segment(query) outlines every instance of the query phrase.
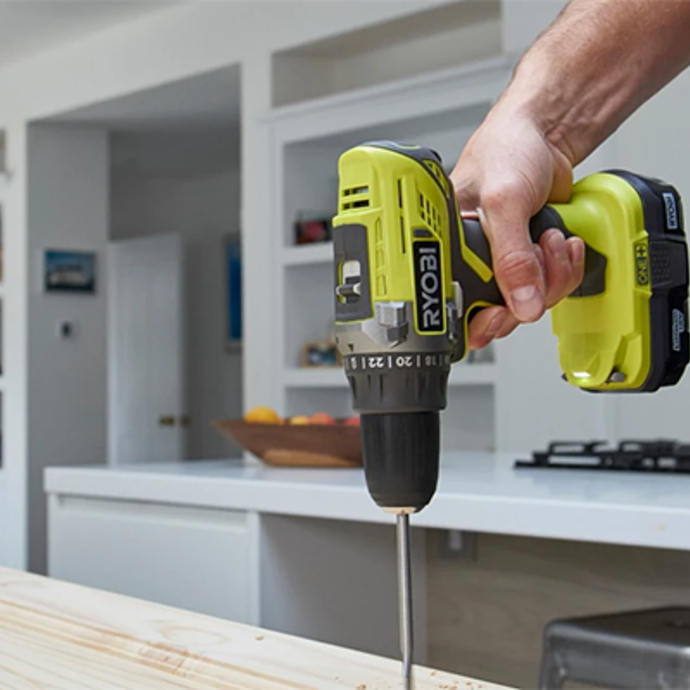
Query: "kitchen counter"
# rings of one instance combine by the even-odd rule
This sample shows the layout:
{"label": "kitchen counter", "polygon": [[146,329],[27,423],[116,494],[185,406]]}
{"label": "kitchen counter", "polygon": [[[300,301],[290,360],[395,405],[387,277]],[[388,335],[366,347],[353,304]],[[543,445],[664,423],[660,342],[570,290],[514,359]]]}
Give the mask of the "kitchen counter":
{"label": "kitchen counter", "polygon": [[[2,650],[0,686],[4,688],[30,688],[116,690],[200,690],[204,688],[258,690],[389,690],[400,687],[400,665],[395,661],[217,619],[30,574],[0,568],[0,646]],[[498,686],[423,668],[416,668],[416,689],[425,690],[460,688],[467,690],[500,690]]]}
{"label": "kitchen counter", "polygon": [[[690,476],[559,470],[513,469],[514,454],[452,453],[443,457],[439,490],[431,505],[412,520],[414,526],[652,547],[690,549]],[[367,495],[362,470],[316,470],[248,466],[233,461],[205,461],[116,467],[49,468],[45,475],[45,491],[52,494],[244,510],[267,514],[325,518],[359,522],[390,523],[393,519],[378,509]]]}

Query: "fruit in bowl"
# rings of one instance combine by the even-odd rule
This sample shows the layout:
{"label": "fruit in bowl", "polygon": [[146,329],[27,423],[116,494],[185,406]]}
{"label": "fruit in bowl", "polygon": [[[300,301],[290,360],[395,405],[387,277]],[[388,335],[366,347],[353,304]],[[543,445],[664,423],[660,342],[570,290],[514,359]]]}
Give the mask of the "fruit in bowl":
{"label": "fruit in bowl", "polygon": [[310,420],[311,424],[320,425],[336,425],[336,420],[332,416],[324,412],[320,412],[311,416]]}
{"label": "fruit in bowl", "polygon": [[284,420],[280,417],[276,411],[269,407],[265,406],[257,406],[248,411],[244,416],[244,421],[249,423],[272,424],[283,424]]}
{"label": "fruit in bowl", "polygon": [[241,420],[220,420],[212,423],[217,430],[247,451],[262,459],[266,464],[299,467],[359,467],[363,464],[359,423],[359,416],[346,419],[337,419],[323,411],[309,416],[301,414],[284,419],[271,407],[261,406],[249,410]]}

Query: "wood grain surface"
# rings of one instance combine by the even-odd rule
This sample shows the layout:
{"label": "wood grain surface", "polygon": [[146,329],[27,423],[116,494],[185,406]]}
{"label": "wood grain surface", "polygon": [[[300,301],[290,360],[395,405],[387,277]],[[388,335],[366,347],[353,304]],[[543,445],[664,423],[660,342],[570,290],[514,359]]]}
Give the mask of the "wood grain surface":
{"label": "wood grain surface", "polygon": [[[325,645],[37,576],[0,568],[0,689],[5,690],[211,690],[393,690],[400,687],[398,662]],[[422,668],[416,672],[416,690],[499,690],[497,686]]]}

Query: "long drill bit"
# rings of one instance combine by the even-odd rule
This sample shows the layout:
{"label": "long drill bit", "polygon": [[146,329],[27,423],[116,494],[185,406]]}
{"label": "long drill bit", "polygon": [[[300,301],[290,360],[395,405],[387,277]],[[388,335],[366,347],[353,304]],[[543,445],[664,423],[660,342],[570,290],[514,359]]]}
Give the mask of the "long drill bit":
{"label": "long drill bit", "polygon": [[412,690],[413,686],[412,670],[413,656],[413,621],[411,571],[410,534],[409,514],[400,512],[397,516],[397,547],[398,569],[399,618],[400,636],[400,646],[402,657],[402,678],[404,690]]}

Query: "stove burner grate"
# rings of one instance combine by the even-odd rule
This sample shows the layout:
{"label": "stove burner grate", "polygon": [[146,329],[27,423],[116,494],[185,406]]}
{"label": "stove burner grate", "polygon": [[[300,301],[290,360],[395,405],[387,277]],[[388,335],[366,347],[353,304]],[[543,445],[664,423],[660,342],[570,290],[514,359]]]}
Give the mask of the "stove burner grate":
{"label": "stove burner grate", "polygon": [[580,442],[559,441],[550,443],[546,451],[533,451],[531,460],[516,460],[515,468],[560,469],[578,469],[656,473],[690,473],[690,445],[667,439],[658,440],[623,440],[616,447],[602,441]]}

